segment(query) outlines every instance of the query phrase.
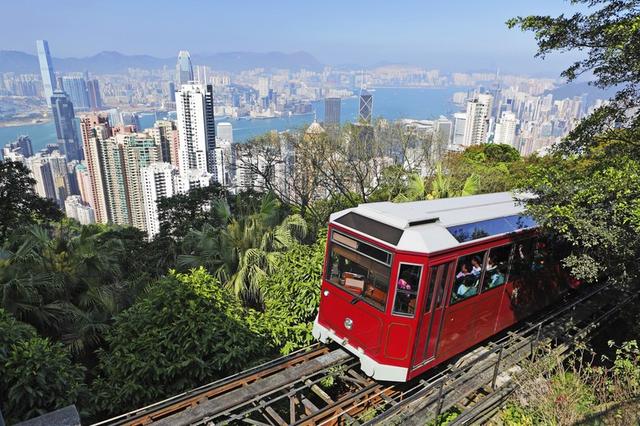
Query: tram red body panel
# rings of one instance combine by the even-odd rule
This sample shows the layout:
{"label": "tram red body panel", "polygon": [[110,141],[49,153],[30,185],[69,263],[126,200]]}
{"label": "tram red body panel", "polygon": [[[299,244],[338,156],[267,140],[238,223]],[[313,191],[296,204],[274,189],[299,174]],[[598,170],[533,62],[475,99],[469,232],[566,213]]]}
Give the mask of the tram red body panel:
{"label": "tram red body panel", "polygon": [[[405,381],[419,375],[519,321],[536,310],[550,303],[566,288],[559,265],[553,264],[545,243],[536,240],[537,233],[534,227],[479,237],[460,234],[455,226],[440,226],[434,221],[408,221],[403,229],[389,218],[390,227],[358,215],[358,219],[372,231],[370,236],[350,220],[342,220],[353,227],[332,220],[329,229],[319,313],[314,326],[314,336],[323,341],[334,340],[361,358],[362,371],[380,380]],[[509,227],[505,224],[523,219],[512,215],[490,220],[490,196],[475,196],[465,201],[472,206],[476,205],[487,233]],[[433,232],[435,239],[440,238],[442,248],[448,243],[451,247],[437,251],[419,250],[421,242],[407,233],[409,229],[421,229],[427,237]],[[495,194],[496,204],[509,206],[505,194]],[[458,243],[440,231],[445,228],[462,242]],[[472,218],[474,213],[463,206],[459,209]],[[432,205],[445,211],[447,206],[440,202]],[[375,210],[369,215],[379,217]],[[384,204],[382,208],[397,208]],[[513,207],[512,212],[520,211]]]}

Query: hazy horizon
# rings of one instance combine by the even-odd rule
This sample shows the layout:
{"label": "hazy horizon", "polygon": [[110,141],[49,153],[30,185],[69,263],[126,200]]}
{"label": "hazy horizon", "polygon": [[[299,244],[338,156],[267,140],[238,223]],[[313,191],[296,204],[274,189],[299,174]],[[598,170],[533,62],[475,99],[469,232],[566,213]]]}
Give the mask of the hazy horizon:
{"label": "hazy horizon", "polygon": [[557,75],[576,55],[554,55],[544,60],[535,57],[536,45],[532,35],[508,29],[505,24],[506,19],[519,15],[572,13],[578,9],[567,3],[557,0],[543,0],[524,3],[501,0],[462,3],[408,0],[397,1],[393,3],[377,1],[343,3],[333,0],[313,4],[284,1],[276,4],[254,1],[237,4],[229,2],[198,4],[192,0],[179,3],[142,1],[128,2],[117,0],[105,4],[97,11],[76,0],[55,4],[41,0],[26,1],[4,5],[5,17],[0,28],[0,50],[15,50],[35,54],[35,39],[48,39],[53,57],[88,57],[103,51],[115,51],[128,55],[148,55],[161,58],[176,56],[179,50],[187,49],[194,55],[237,51],[246,52],[307,52],[324,64],[333,66],[346,65],[369,66],[379,63],[397,63],[449,70],[491,70],[499,68],[505,72]]}

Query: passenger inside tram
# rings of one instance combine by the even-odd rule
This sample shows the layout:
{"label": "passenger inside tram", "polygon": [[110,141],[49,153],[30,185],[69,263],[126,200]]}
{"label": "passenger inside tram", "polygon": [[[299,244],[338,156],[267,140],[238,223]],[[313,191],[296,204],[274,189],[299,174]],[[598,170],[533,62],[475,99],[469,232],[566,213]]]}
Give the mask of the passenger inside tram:
{"label": "passenger inside tram", "polygon": [[488,279],[485,277],[487,288],[493,288],[505,283],[505,275],[499,270],[498,265],[494,257],[489,257],[487,261],[487,265],[485,275],[488,275]]}

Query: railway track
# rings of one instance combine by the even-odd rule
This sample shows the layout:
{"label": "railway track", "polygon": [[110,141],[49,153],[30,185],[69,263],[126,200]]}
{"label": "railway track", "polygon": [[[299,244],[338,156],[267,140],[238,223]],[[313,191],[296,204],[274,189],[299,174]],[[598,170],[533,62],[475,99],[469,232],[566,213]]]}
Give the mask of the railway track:
{"label": "railway track", "polygon": [[625,291],[609,283],[580,291],[572,297],[539,314],[532,320],[480,346],[446,366],[430,371],[426,376],[408,383],[394,384],[373,381],[358,370],[358,359],[341,349],[317,344],[229,377],[126,414],[101,422],[96,425],[210,425],[214,424],[293,425],[421,424],[454,406],[467,407],[458,424],[469,424],[483,417],[505,399],[512,389],[510,374],[517,370],[517,363],[534,356],[539,345],[552,345],[558,350],[567,352],[576,339],[587,338],[601,323],[638,297],[637,289]]}

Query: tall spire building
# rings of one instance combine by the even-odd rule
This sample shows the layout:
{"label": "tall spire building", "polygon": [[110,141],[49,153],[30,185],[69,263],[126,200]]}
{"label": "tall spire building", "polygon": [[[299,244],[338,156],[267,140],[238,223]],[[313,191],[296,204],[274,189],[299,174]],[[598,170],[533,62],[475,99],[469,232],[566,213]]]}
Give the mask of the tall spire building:
{"label": "tall spire building", "polygon": [[189,52],[184,50],[179,52],[176,67],[176,79],[177,89],[180,90],[182,85],[187,84],[194,81],[194,74]]}
{"label": "tall spire building", "polygon": [[37,40],[36,44],[40,69],[44,90],[44,95],[48,106],[51,107],[51,98],[56,87],[56,81],[51,59],[48,43],[46,40]]}

